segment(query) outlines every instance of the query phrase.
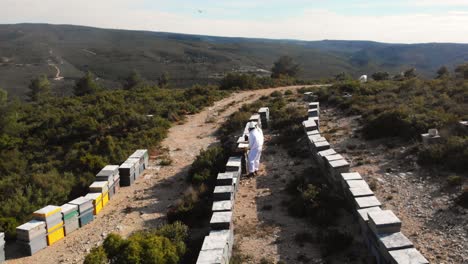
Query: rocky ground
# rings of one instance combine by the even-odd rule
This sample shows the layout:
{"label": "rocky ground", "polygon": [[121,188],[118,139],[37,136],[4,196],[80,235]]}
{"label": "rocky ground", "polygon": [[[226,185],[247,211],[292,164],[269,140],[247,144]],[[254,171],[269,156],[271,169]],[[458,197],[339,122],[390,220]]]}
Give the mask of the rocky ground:
{"label": "rocky ground", "polygon": [[431,263],[468,263],[468,209],[458,206],[454,201],[460,191],[461,187],[450,187],[447,183],[447,172],[425,169],[417,166],[414,148],[417,142],[404,143],[394,139],[367,141],[362,139],[359,132],[360,125],[358,116],[346,117],[337,110],[321,107],[321,129],[337,151],[347,157],[351,162],[353,171],[358,171],[375,190],[376,195],[383,204],[384,208],[393,210],[396,215],[402,220],[402,231]]}
{"label": "rocky ground", "polygon": [[[167,209],[183,192],[188,187],[185,181],[185,177],[189,167],[201,149],[206,148],[217,141],[214,133],[227,117],[246,103],[250,103],[276,90],[295,89],[300,87],[281,87],[236,93],[218,102],[212,107],[204,110],[197,114],[188,116],[185,122],[174,126],[169,130],[168,137],[162,142],[162,148],[167,150],[167,154],[160,149],[151,151],[150,167],[132,187],[124,187],[120,191],[101,212],[93,222],[68,236],[64,239],[30,257],[24,257],[17,254],[17,250],[14,244],[8,244],[7,249],[8,264],[13,263],[81,263],[91,248],[102,243],[107,234],[113,232],[126,236],[135,231],[154,227],[165,222]],[[158,166],[162,154],[169,156],[173,163],[168,166]]]}

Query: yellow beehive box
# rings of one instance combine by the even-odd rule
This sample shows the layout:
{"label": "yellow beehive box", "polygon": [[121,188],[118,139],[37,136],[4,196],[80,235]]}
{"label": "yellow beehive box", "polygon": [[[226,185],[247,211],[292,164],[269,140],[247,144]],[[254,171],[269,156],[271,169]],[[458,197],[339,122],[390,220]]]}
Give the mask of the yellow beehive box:
{"label": "yellow beehive box", "polygon": [[59,206],[49,205],[41,209],[34,212],[33,215],[42,218],[46,218],[54,214],[59,213],[61,212],[61,208]]}
{"label": "yellow beehive box", "polygon": [[102,194],[100,193],[89,193],[84,197],[91,200],[93,200],[94,214],[95,215],[100,214],[98,213],[102,210],[103,204]]}
{"label": "yellow beehive box", "polygon": [[50,246],[57,242],[58,241],[64,238],[65,235],[64,230],[63,222],[60,223],[52,228],[51,229],[47,236],[47,244]]}
{"label": "yellow beehive box", "polygon": [[107,191],[104,195],[103,193],[103,206],[106,206],[107,202],[108,204],[109,198],[109,194]]}

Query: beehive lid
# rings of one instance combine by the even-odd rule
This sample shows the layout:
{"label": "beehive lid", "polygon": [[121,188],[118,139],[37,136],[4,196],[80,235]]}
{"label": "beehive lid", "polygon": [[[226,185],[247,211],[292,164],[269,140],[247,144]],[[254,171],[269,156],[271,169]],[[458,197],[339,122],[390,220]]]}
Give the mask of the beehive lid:
{"label": "beehive lid", "polygon": [[72,204],[65,204],[61,206],[61,210],[62,214],[66,215],[74,211],[78,211],[78,205]]}
{"label": "beehive lid", "polygon": [[87,198],[86,198],[82,196],[83,197],[80,197],[74,200],[69,202],[69,204],[81,205],[89,202],[91,200]]}
{"label": "beehive lid", "polygon": [[263,107],[259,109],[258,112],[269,112],[269,108],[267,107]]}
{"label": "beehive lid", "polygon": [[36,220],[32,220],[28,222],[19,226],[16,228],[17,230],[28,231],[35,229],[46,228],[46,223],[43,221]]}
{"label": "beehive lid", "polygon": [[102,199],[102,194],[100,193],[87,193],[89,194],[85,195],[85,198],[87,198],[94,201],[98,201]]}
{"label": "beehive lid", "polygon": [[33,215],[36,216],[43,217],[47,217],[57,213],[59,213],[61,212],[61,208],[59,206],[49,205],[41,209],[34,212]]}
{"label": "beehive lid", "polygon": [[139,158],[129,158],[123,163],[131,164],[131,166],[136,166],[134,165],[139,163]]}
{"label": "beehive lid", "polygon": [[95,181],[97,182],[93,182],[90,186],[90,189],[96,189],[107,190],[108,188],[108,182],[104,181]]}
{"label": "beehive lid", "polygon": [[329,162],[331,161],[344,159],[344,157],[342,155],[338,154],[335,154],[331,155],[325,156],[325,159],[329,161]]}
{"label": "beehive lid", "polygon": [[130,162],[127,161],[129,160],[126,161],[119,166],[119,168],[124,169],[130,169],[134,167],[134,162],[130,163]]}
{"label": "beehive lid", "polygon": [[363,220],[367,222],[369,220],[368,215],[369,212],[381,211],[383,210],[379,207],[378,206],[374,207],[371,207],[357,210],[360,216]]}
{"label": "beehive lid", "polygon": [[342,159],[341,160],[337,160],[333,161],[330,162],[330,166],[334,168],[346,166],[349,166],[349,164],[346,160]]}
{"label": "beehive lid", "polygon": [[336,151],[333,149],[328,149],[326,150],[325,150],[318,152],[318,156],[319,155],[323,157],[336,154]]}
{"label": "beehive lid", "polygon": [[147,150],[145,149],[139,149],[141,150],[137,150],[129,157],[135,157],[139,158],[145,156],[147,152]]}

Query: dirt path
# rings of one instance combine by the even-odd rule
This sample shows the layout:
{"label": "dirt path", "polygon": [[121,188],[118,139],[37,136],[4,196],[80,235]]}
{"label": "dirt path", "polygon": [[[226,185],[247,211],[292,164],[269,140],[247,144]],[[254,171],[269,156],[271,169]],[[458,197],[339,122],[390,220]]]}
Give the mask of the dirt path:
{"label": "dirt path", "polygon": [[242,255],[242,263],[276,263],[280,261],[287,263],[314,263],[313,259],[320,259],[320,248],[314,244],[300,245],[294,241],[297,234],[306,234],[315,233],[314,227],[303,219],[291,217],[285,204],[291,197],[284,191],[287,182],[296,175],[300,174],[311,165],[302,159],[292,159],[285,150],[278,146],[271,145],[267,141],[262,155],[261,174],[255,178],[242,180],[237,196],[234,211],[235,243],[236,253]]}
{"label": "dirt path", "polygon": [[[93,222],[68,236],[54,245],[43,250],[31,257],[18,258],[6,262],[10,264],[19,263],[81,263],[92,247],[100,244],[109,233],[114,232],[126,236],[135,231],[153,227],[164,222],[167,209],[183,192],[188,187],[184,179],[189,167],[202,148],[206,148],[217,141],[214,133],[221,123],[231,114],[239,109],[241,105],[252,102],[277,90],[296,89],[304,86],[291,86],[236,93],[218,102],[212,107],[194,115],[188,116],[185,123],[173,126],[169,131],[168,136],[161,145],[169,150],[169,154],[173,162],[170,166],[159,167],[155,158],[151,156],[149,168],[133,186],[123,188],[101,212]],[[206,118],[219,111],[214,123],[206,123]]]}
{"label": "dirt path", "polygon": [[[330,223],[321,226],[306,218],[299,218],[291,215],[289,211],[292,196],[286,191],[288,183],[297,177],[301,178],[314,179],[318,187],[320,181],[317,166],[309,155],[307,139],[304,135],[296,141],[297,145],[292,147],[296,155],[291,156],[286,149],[279,144],[278,139],[279,135],[265,129],[265,147],[262,153],[261,170],[260,175],[254,178],[242,178],[234,207],[234,226],[235,230],[234,257],[234,263],[251,264],[275,264],[286,263],[290,264],[303,263],[315,264],[322,263],[339,264],[366,263],[361,261],[367,257],[367,251],[360,238],[357,223],[352,222],[353,216],[345,210],[337,210],[336,223]],[[352,235],[354,239],[346,249],[331,253],[327,253],[328,248],[322,239],[321,233],[327,233],[328,228],[345,231]],[[301,99],[298,104],[305,104]]]}

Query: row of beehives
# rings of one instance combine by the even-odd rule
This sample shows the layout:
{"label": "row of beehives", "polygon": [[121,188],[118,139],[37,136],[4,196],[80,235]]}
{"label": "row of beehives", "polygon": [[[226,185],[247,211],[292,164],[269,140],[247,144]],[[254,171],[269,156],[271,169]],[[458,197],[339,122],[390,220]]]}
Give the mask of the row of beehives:
{"label": "row of beehives", "polygon": [[101,211],[119,190],[121,186],[130,186],[143,172],[148,167],[149,155],[147,150],[138,150],[121,165],[106,165],[96,176],[95,182],[90,185],[88,194],[73,200],[61,206],[49,205],[33,213],[34,219],[16,228],[17,236],[17,242],[25,255],[32,255],[40,250],[52,245],[70,234],[79,228],[84,226],[93,221],[95,216]]}
{"label": "row of beehives", "polygon": [[[232,253],[232,248],[234,243],[233,222],[233,209],[235,202],[236,194],[242,171],[243,162],[242,160],[245,156],[249,145],[244,133],[238,140],[238,148],[241,156],[230,157],[226,165],[226,172],[217,174],[216,186],[213,195],[212,216],[210,222],[210,234],[204,238],[203,244],[197,260],[197,264],[228,264]],[[265,107],[259,109],[258,113],[251,116],[248,122],[255,122],[261,128],[267,128],[269,120],[269,109]]]}
{"label": "row of beehives", "polygon": [[375,258],[377,263],[407,264],[412,263],[424,264],[429,262],[413,246],[412,242],[400,232],[401,222],[395,214],[390,210],[382,210],[381,204],[372,191],[369,186],[359,173],[355,172],[350,172],[350,164],[344,157],[331,148],[329,142],[319,134],[319,118],[320,108],[318,102],[309,103],[308,120],[303,122],[303,125],[308,138],[309,146],[311,152],[314,159],[324,173],[336,192],[341,192],[352,205],[355,210],[355,215],[360,225],[362,234],[371,253]]}
{"label": "row of beehives", "polygon": [[205,236],[202,247],[197,260],[196,264],[228,264],[232,253],[232,248],[234,243],[233,222],[233,207],[235,202],[236,194],[241,175],[241,168],[242,164],[241,157],[230,157],[226,165],[226,172],[217,174],[216,186],[213,193],[212,216],[210,222],[210,231],[209,235]]}

